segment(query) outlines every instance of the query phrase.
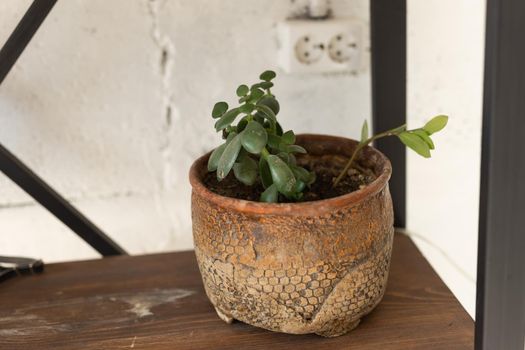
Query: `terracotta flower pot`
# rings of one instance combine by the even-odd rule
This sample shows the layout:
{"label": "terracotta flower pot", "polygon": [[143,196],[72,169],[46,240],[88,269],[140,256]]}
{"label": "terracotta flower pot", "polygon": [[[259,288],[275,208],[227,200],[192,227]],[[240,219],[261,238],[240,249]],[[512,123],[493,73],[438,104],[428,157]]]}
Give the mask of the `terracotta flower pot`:
{"label": "terracotta flower pot", "polygon": [[[227,322],[236,319],[255,326],[275,331],[298,334],[313,333],[329,337],[341,335],[356,327],[362,317],[370,312],[381,300],[386,286],[393,239],[393,211],[388,185],[392,169],[389,160],[375,148],[367,147],[360,156],[361,163],[373,170],[378,179],[362,189],[336,198],[303,203],[271,204],[247,201],[221,196],[208,190],[202,182],[209,154],[198,159],[191,168],[190,179],[193,188],[192,199],[192,214],[195,251],[207,295],[221,318]],[[349,156],[358,142],[346,138],[318,135],[300,135],[296,141],[314,155],[335,154]]]}

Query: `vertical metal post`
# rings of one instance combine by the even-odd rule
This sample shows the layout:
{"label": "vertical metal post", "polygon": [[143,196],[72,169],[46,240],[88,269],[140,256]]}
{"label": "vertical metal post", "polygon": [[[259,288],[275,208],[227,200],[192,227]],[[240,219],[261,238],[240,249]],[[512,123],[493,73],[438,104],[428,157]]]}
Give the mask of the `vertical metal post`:
{"label": "vertical metal post", "polygon": [[[406,0],[371,0],[370,14],[371,18],[371,41],[372,97],[372,110],[373,128],[375,133],[396,127],[406,123],[406,27]],[[393,198],[395,222],[396,227],[405,227],[406,223],[406,151],[404,146],[397,140],[386,138],[377,141],[376,147],[390,159],[394,168],[390,183],[390,190]]]}
{"label": "vertical metal post", "polygon": [[525,42],[523,36],[525,32],[525,2],[521,0],[487,0],[487,6],[483,122],[478,258],[477,296],[476,307],[476,350],[502,349],[509,350],[523,350],[525,331]]}

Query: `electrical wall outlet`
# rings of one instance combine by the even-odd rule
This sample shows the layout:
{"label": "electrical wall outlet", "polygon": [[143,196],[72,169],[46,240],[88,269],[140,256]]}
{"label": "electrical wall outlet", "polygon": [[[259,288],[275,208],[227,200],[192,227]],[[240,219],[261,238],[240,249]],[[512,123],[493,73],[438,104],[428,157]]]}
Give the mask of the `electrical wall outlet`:
{"label": "electrical wall outlet", "polygon": [[324,44],[311,35],[304,35],[298,39],[295,43],[294,50],[295,58],[301,63],[306,65],[313,64],[317,62],[321,59],[324,54]]}
{"label": "electrical wall outlet", "polygon": [[356,73],[364,68],[364,24],[358,21],[346,19],[336,19],[302,20],[288,20],[278,24],[278,33],[280,46],[279,51],[279,66],[288,73],[315,73],[348,72]]}
{"label": "electrical wall outlet", "polygon": [[327,49],[328,54],[331,59],[332,60],[339,63],[347,63],[358,62],[359,58],[359,46],[358,39],[354,35],[354,33],[348,32],[344,33],[337,34],[331,38],[328,44]]}

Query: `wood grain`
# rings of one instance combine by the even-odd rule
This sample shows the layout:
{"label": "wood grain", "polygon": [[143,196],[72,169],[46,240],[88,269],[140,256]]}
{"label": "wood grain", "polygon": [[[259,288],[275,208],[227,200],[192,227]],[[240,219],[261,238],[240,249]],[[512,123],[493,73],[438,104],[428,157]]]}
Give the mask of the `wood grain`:
{"label": "wood grain", "polygon": [[237,322],[228,326],[217,317],[204,292],[193,252],[172,253],[132,257],[126,256],[108,258],[99,260],[48,265],[44,274],[38,276],[18,277],[0,284],[0,349],[12,350],[25,349],[271,349],[446,349],[473,349],[473,321],[406,236],[396,234],[391,270],[386,294],[382,303],[362,323],[355,331],[337,338],[323,338],[312,335],[293,335],[274,333]]}

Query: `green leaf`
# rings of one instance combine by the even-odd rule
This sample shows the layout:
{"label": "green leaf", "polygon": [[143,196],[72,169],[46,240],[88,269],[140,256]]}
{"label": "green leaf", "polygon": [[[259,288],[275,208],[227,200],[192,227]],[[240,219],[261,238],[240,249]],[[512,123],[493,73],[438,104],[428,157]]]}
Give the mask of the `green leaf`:
{"label": "green leaf", "polygon": [[264,188],[267,188],[271,186],[273,182],[271,172],[268,164],[266,160],[262,157],[259,160],[259,171],[262,183]]}
{"label": "green leaf", "polygon": [[431,150],[432,150],[435,148],[434,144],[432,140],[429,136],[427,132],[421,129],[417,129],[413,131],[413,132],[425,141]]}
{"label": "green leaf", "polygon": [[264,97],[258,101],[257,105],[263,105],[268,107],[273,111],[274,115],[278,114],[280,110],[280,106],[278,102],[274,97],[270,96],[265,96],[267,97]]}
{"label": "green leaf", "polygon": [[309,171],[301,167],[292,165],[290,167],[296,178],[297,179],[307,183],[310,181],[311,176]]}
{"label": "green leaf", "polygon": [[282,136],[283,134],[283,130],[280,124],[278,123],[280,122],[276,122],[276,133],[278,136]]}
{"label": "green leaf", "polygon": [[296,180],[292,171],[288,166],[282,159],[275,155],[269,155],[267,158],[268,165],[269,165],[273,181],[273,182],[277,187],[278,191],[284,194],[292,192],[295,188]]}
{"label": "green leaf", "polygon": [[439,131],[443,129],[447,124],[448,120],[448,116],[444,115],[438,115],[425,124],[425,126],[421,129],[424,129],[430,135]]}
{"label": "green leaf", "polygon": [[276,123],[276,118],[275,114],[272,109],[265,105],[259,105],[259,104],[255,106],[255,110],[256,109],[262,113],[264,117],[270,120],[274,123]]}
{"label": "green leaf", "polygon": [[278,196],[277,185],[273,184],[270,186],[261,194],[260,199],[261,202],[274,203],[278,202]]}
{"label": "green leaf", "polygon": [[264,94],[264,92],[260,89],[256,89],[252,90],[249,96],[249,100],[250,102],[254,102],[260,99]]}
{"label": "green leaf", "polygon": [[267,142],[268,146],[277,150],[282,142],[281,141],[281,137],[278,136],[273,134],[269,134],[268,136],[268,140]]}
{"label": "green leaf", "polygon": [[274,86],[275,85],[271,82],[267,81],[260,83],[260,87],[264,89],[268,89]]}
{"label": "green leaf", "polygon": [[271,82],[267,81],[262,81],[264,82],[257,83],[253,85],[252,85],[250,89],[262,88],[263,89],[268,89],[274,86],[275,85]]}
{"label": "green leaf", "polygon": [[294,132],[291,130],[289,130],[282,135],[282,141],[287,144],[290,145],[294,144],[296,139]]}
{"label": "green leaf", "polygon": [[254,84],[249,88],[252,89],[258,89],[258,88],[267,90],[268,89],[272,87],[273,87],[273,83],[269,81],[262,81],[262,82],[255,84]]}
{"label": "green leaf", "polygon": [[217,179],[220,181],[224,179],[228,174],[233,166],[241,149],[241,134],[236,134],[233,138],[228,144],[225,149],[219,160],[217,168]]}
{"label": "green leaf", "polygon": [[237,134],[235,131],[232,131],[228,136],[227,134],[227,138],[226,142],[227,144],[230,143]]}
{"label": "green leaf", "polygon": [[263,124],[265,119],[265,117],[263,113],[258,111],[253,115],[253,120],[259,122],[261,124]]}
{"label": "green leaf", "polygon": [[208,160],[207,168],[209,172],[211,172],[217,170],[219,160],[223,153],[227,145],[226,141],[225,143],[221,145],[214,149],[214,150],[211,154]]}
{"label": "green leaf", "polygon": [[248,123],[248,121],[247,117],[245,117],[241,119],[237,125],[237,132],[239,133],[243,131],[246,127]]}
{"label": "green leaf", "polygon": [[235,177],[242,183],[248,186],[250,186],[254,184],[257,177],[257,173],[258,167],[257,162],[251,158],[247,155],[241,157],[240,161],[235,163],[233,167]]}
{"label": "green leaf", "polygon": [[220,117],[215,124],[215,127],[216,131],[220,131],[229,126],[241,112],[239,108],[234,108],[225,113],[222,117]]}
{"label": "green leaf", "polygon": [[311,173],[310,171],[310,177],[308,181],[306,182],[308,186],[312,185],[316,180],[316,174],[313,170]]}
{"label": "green leaf", "polygon": [[308,152],[304,148],[298,145],[289,145],[286,147],[286,151],[290,153],[300,153],[305,154]]}
{"label": "green leaf", "polygon": [[[234,130],[227,135],[223,135],[223,138],[226,139],[225,143],[217,148],[224,146],[220,151],[216,149],[214,150],[210,156],[210,158],[208,163],[208,167],[210,170],[210,167],[214,169],[209,171],[213,171],[217,169],[217,165],[221,155],[224,150],[225,147],[230,143],[233,138],[237,134]],[[219,152],[214,155],[215,151]],[[227,130],[226,129],[222,131],[224,132],[223,133]],[[216,159],[214,158],[217,157]]]}
{"label": "green leaf", "polygon": [[369,137],[369,131],[368,124],[367,120],[365,120],[362,126],[361,133],[361,141],[362,143],[366,141]]}
{"label": "green leaf", "polygon": [[262,80],[266,81],[270,81],[276,77],[276,73],[274,71],[268,70],[261,74],[259,78]]}
{"label": "green leaf", "polygon": [[228,105],[226,102],[222,101],[221,102],[217,102],[214,106],[212,112],[212,117],[214,118],[218,118],[222,116],[228,109]]}
{"label": "green leaf", "polygon": [[297,161],[295,155],[291,153],[289,153],[288,156],[289,160],[288,164],[291,165],[296,165]]}
{"label": "green leaf", "polygon": [[260,123],[254,121],[250,121],[242,133],[241,142],[243,147],[249,152],[255,154],[260,154],[262,150],[266,145],[268,139],[268,135],[266,131]]}
{"label": "green leaf", "polygon": [[222,131],[223,133],[222,138],[227,140],[226,143],[229,143],[231,140],[237,133],[235,130],[231,130],[231,127],[228,127]]}
{"label": "green leaf", "polygon": [[281,152],[277,154],[278,157],[282,159],[285,163],[289,164],[290,160],[289,154],[285,152]]}
{"label": "green leaf", "polygon": [[304,189],[306,185],[305,182],[301,181],[302,180],[297,180],[296,183],[294,191],[297,197],[298,194],[300,199],[301,195],[302,197],[302,193],[301,193]]}
{"label": "green leaf", "polygon": [[250,113],[254,110],[254,105],[252,104],[245,104],[240,107],[240,111],[243,113],[249,114]]}
{"label": "green leaf", "polygon": [[246,96],[248,94],[249,90],[248,86],[247,86],[243,84],[238,87],[236,91],[237,96],[241,97],[242,96]]}
{"label": "green leaf", "polygon": [[418,135],[411,133],[405,131],[398,135],[398,136],[403,143],[410,148],[422,156],[426,158],[430,158],[431,154],[430,153],[429,145],[421,138]]}

